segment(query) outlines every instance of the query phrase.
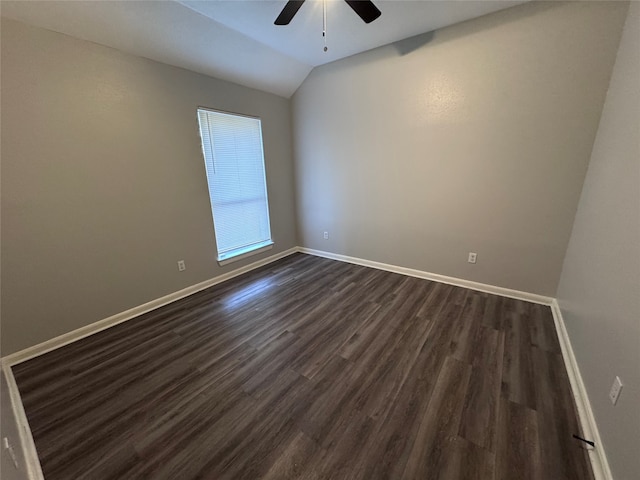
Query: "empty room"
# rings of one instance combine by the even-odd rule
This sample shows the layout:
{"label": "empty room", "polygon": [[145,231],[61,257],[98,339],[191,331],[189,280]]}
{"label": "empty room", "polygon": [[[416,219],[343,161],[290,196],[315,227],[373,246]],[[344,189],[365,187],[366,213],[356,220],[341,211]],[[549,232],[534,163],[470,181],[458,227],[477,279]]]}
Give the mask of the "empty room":
{"label": "empty room", "polygon": [[0,1],[1,201],[0,329],[2,480],[208,479],[285,480],[637,480],[640,473],[640,2],[612,1],[321,0]]}

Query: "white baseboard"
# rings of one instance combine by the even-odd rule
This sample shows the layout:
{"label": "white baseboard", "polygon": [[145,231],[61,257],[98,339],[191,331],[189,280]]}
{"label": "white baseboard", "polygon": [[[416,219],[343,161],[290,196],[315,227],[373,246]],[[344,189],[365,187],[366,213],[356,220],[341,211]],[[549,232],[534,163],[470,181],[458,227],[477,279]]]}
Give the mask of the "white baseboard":
{"label": "white baseboard", "polygon": [[104,330],[185,297],[297,252],[346,262],[438,282],[539,304],[551,305],[553,299],[549,297],[442,275],[338,254],[301,247],[293,247],[283,252],[270,256],[237,269],[151,301],[133,308],[98,321],[25,349],[19,351],[2,358],[2,363],[11,366],[43,354]]}
{"label": "white baseboard", "polygon": [[44,480],[44,479],[31,431],[12,370],[11,367],[3,363],[2,369],[6,379],[10,400],[11,406],[16,424],[20,443],[20,447],[23,453],[25,463],[26,475],[30,480]]}
{"label": "white baseboard", "polygon": [[12,366],[43,354],[134,318],[168,304],[235,277],[300,251],[298,247],[292,247],[286,251],[270,256],[237,269],[191,286],[106,318],[69,332],[36,345],[14,353],[2,358],[2,365]]}
{"label": "white baseboard", "polygon": [[589,457],[596,480],[613,480],[600,435],[590,403],[571,344],[558,301],[554,299],[551,305],[553,317],[561,348],[566,370],[569,378],[584,436],[595,443],[595,448],[588,450]]}
{"label": "white baseboard", "polygon": [[299,247],[299,252],[310,254],[316,256],[341,261],[391,272],[429,280],[470,289],[483,292],[539,304],[547,305],[551,305],[553,298],[535,294],[477,282],[428,272],[354,257],[301,247]]}

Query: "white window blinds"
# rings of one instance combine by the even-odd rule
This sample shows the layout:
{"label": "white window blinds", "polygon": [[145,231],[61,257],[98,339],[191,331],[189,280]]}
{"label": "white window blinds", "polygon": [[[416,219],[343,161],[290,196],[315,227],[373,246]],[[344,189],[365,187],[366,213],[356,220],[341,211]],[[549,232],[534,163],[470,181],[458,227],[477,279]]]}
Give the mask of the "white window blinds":
{"label": "white window blinds", "polygon": [[198,109],[198,116],[217,246],[218,260],[222,261],[272,244],[269,217],[260,119],[203,109]]}

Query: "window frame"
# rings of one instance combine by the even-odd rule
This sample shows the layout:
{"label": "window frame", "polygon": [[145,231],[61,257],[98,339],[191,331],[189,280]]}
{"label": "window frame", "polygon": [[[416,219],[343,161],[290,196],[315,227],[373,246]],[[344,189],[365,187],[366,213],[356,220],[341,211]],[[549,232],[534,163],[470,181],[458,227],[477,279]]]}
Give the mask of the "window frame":
{"label": "window frame", "polygon": [[[207,190],[214,234],[214,240],[216,247],[216,258],[219,265],[223,266],[263,252],[272,248],[274,244],[273,235],[271,229],[271,216],[268,192],[267,171],[264,150],[264,144],[262,128],[262,117],[211,108],[210,107],[198,106],[196,110],[196,118],[198,126],[198,133],[201,145],[201,151],[207,184]],[[208,163],[203,136],[202,126],[200,123],[200,111],[209,112],[236,117],[248,118],[259,122],[259,127],[260,151],[262,162],[266,212],[267,228],[269,235],[268,240],[263,240],[228,251],[221,254],[216,231],[216,224],[214,208],[211,192],[212,185],[209,181]]]}

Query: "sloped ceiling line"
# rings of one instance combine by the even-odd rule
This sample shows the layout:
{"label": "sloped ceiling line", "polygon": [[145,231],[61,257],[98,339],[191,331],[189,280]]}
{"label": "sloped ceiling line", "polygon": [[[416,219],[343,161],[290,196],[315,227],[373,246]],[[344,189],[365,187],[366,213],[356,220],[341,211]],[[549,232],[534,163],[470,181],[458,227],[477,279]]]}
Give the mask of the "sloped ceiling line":
{"label": "sloped ceiling line", "polygon": [[294,93],[314,67],[390,43],[522,3],[524,1],[432,1],[374,0],[383,15],[375,21],[367,25],[357,17],[343,0],[327,0],[327,24],[329,51],[323,52],[321,1],[307,0],[290,25],[283,27],[272,24],[287,0],[198,1],[190,0],[168,1],[3,1],[1,15],[28,24],[98,43],[132,54],[187,69],[288,98]]}

